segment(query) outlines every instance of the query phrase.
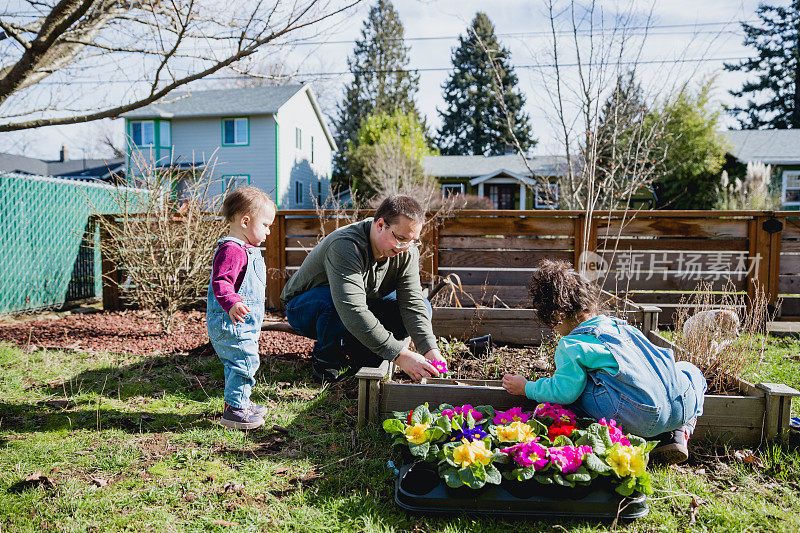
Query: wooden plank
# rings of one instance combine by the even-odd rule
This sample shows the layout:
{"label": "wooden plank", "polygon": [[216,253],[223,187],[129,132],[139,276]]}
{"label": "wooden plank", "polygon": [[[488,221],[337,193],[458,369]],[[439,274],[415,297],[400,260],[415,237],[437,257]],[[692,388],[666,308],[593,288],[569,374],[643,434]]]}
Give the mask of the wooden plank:
{"label": "wooden plank", "polygon": [[286,255],[284,250],[285,234],[285,217],[279,212],[276,217],[270,232],[264,244],[264,258],[267,268],[266,293],[265,304],[268,309],[281,309],[280,294],[286,281],[285,271],[286,263]]}
{"label": "wooden plank", "polygon": [[[502,307],[501,302],[510,307],[530,307],[531,305],[529,293],[525,287],[521,285],[500,286],[468,285],[462,285],[462,289],[480,304],[492,307]],[[473,302],[459,293],[458,297],[462,304],[467,305]]]}
{"label": "wooden plank", "polygon": [[[713,291],[723,291],[727,290],[744,291],[747,282],[744,277],[728,279],[723,278],[715,279],[719,274],[702,274],[699,278],[694,276],[686,279],[683,273],[667,272],[666,277],[664,272],[641,273],[638,279],[626,279],[630,277],[624,272],[609,272],[607,276],[599,281],[602,288],[612,292],[624,292],[642,290],[695,292],[702,280],[709,283]],[[651,279],[646,278],[652,274]]]}
{"label": "wooden plank", "polygon": [[781,246],[782,248],[782,253],[800,253],[800,240],[790,240],[783,237]]}
{"label": "wooden plank", "polygon": [[286,266],[300,266],[305,259],[308,254],[311,250],[306,251],[302,251],[288,250],[285,252],[286,258]]}
{"label": "wooden plank", "polygon": [[445,220],[440,231],[440,236],[493,235],[538,235],[571,236],[574,230],[572,219],[567,218],[523,218],[493,217],[489,216],[477,218],[457,216]]}
{"label": "wooden plank", "polygon": [[389,361],[384,360],[378,367],[361,367],[359,371],[354,375],[358,379],[375,379],[379,380],[388,377],[391,365]]}
{"label": "wooden plank", "polygon": [[644,237],[630,237],[599,239],[598,244],[599,250],[666,250],[719,251],[735,251],[748,252],[748,242],[746,238],[729,239],[725,238],[670,238],[651,236]]}
{"label": "wooden plank", "polygon": [[781,319],[800,318],[800,297],[782,297],[781,310]]}
{"label": "wooden plank", "polygon": [[357,427],[361,428],[365,426],[367,421],[367,408],[369,389],[369,379],[360,378],[358,382],[358,396]]}
{"label": "wooden plank", "polygon": [[711,237],[744,238],[748,236],[746,220],[724,219],[692,218],[671,219],[661,217],[657,218],[636,218],[625,221],[601,219],[597,220],[598,228],[598,238],[622,236],[628,237],[633,236],[696,237]]}
{"label": "wooden plank", "polygon": [[380,424],[379,416],[380,404],[380,391],[381,382],[377,380],[368,380],[368,387],[367,423],[374,425]]}
{"label": "wooden plank", "polygon": [[346,225],[352,222],[351,220],[342,218],[340,219],[325,219],[321,226],[320,219],[316,217],[300,218],[296,218],[285,216],[286,222],[286,235],[293,236],[317,236],[322,233],[321,228],[324,227],[326,235],[337,229]]}
{"label": "wooden plank", "polygon": [[486,249],[525,250],[573,250],[573,238],[552,238],[545,235],[531,236],[524,236],[505,235],[496,237],[460,236],[439,236],[439,249],[467,249],[471,250]]}
{"label": "wooden plank", "polygon": [[720,444],[726,444],[739,447],[756,447],[761,443],[762,437],[762,428],[759,426],[735,427],[712,425],[707,425],[703,423],[701,418],[693,435],[693,440],[696,442],[708,439]]}
{"label": "wooden plank", "polygon": [[440,266],[439,273],[440,276],[446,276],[451,273],[455,273],[460,277],[462,284],[471,285],[501,285],[510,286],[515,285],[523,287],[527,284],[534,269],[505,270],[495,269],[489,270],[472,268],[460,269],[462,268]]}
{"label": "wooden plank", "polygon": [[779,275],[800,275],[800,254],[794,254],[782,253],[780,256],[780,260]]}
{"label": "wooden plank", "polygon": [[746,252],[715,251],[711,252],[689,251],[660,251],[628,250],[601,251],[599,255],[606,261],[610,270],[634,271],[639,270],[653,270],[657,271],[667,269],[671,270],[725,272],[735,271],[745,273],[750,266]]}
{"label": "wooden plank", "polygon": [[286,238],[286,248],[298,248],[306,250],[312,249],[319,241],[319,236],[290,236]]}
{"label": "wooden plank", "polygon": [[779,294],[800,294],[800,275],[780,275],[779,277],[778,290]]}
{"label": "wooden plank", "polygon": [[541,344],[542,340],[548,338],[553,335],[552,329],[532,323],[528,324],[519,320],[513,320],[494,319],[489,321],[471,322],[466,322],[462,320],[441,320],[434,319],[432,323],[434,334],[438,336],[457,338],[464,340],[488,334],[492,335],[492,341],[515,344]]}
{"label": "wooden plank", "polygon": [[473,265],[483,268],[499,267],[504,268],[512,268],[533,267],[539,261],[546,258],[553,259],[561,259],[572,262],[574,252],[548,250],[538,251],[529,250],[489,251],[482,250],[478,251],[458,250],[439,250],[439,268],[446,268],[451,266],[468,267]]}
{"label": "wooden plank", "polygon": [[384,382],[381,388],[381,395],[380,408],[382,418],[394,411],[404,411],[412,409],[426,402],[434,409],[444,402],[453,405],[460,405],[468,403],[474,405],[491,405],[497,409],[504,410],[519,406],[527,410],[533,410],[537,404],[523,396],[511,395],[501,387],[462,386],[456,385],[421,384]]}
{"label": "wooden plank", "polygon": [[706,395],[701,419],[708,423],[712,421],[716,425],[741,426],[756,425],[760,426],[764,415],[765,403],[764,397],[733,396],[717,395]]}

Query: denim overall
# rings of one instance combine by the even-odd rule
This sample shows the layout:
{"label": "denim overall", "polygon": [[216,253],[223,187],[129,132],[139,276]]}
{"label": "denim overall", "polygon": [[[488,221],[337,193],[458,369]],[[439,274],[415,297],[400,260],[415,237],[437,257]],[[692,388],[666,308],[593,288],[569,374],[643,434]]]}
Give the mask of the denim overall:
{"label": "denim overall", "polygon": [[685,361],[675,363],[673,350],[658,347],[649,341],[640,330],[629,325],[623,320],[611,317],[615,325],[603,324],[575,328],[569,335],[586,334],[596,336],[613,355],[619,367],[618,374],[612,375],[604,370],[589,371],[586,387],[576,403],[578,408],[594,419],[612,418],[626,431],[645,437],[649,437],[676,429],[702,415],[704,395],[707,387],[706,381],[697,367]]}
{"label": "denim overall", "polygon": [[[210,282],[207,295],[207,325],[209,338],[217,354],[224,365],[225,390],[224,395],[225,402],[232,407],[240,409],[248,408],[252,387],[255,383],[254,375],[259,366],[258,344],[264,313],[266,273],[266,265],[258,248],[250,247],[245,250],[248,258],[245,275],[237,294],[249,311],[242,322],[233,323],[214,295]],[[220,240],[215,251],[215,256],[221,245],[228,241],[233,241],[244,248],[245,243],[237,238],[227,237]]]}

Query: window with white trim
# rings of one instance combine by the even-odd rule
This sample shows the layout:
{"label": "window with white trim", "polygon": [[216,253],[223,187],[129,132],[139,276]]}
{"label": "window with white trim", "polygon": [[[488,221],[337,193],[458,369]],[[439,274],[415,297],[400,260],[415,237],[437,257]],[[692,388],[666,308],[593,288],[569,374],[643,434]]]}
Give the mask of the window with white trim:
{"label": "window with white trim", "polygon": [[223,146],[228,146],[247,145],[249,142],[249,120],[246,118],[236,118],[222,119],[223,139]]}
{"label": "window with white trim", "polygon": [[537,183],[534,188],[535,192],[534,205],[535,209],[554,209],[558,208],[559,190],[558,184],[553,183],[549,184]]}
{"label": "window with white trim", "polygon": [[228,175],[223,177],[223,184],[224,192],[229,191],[238,186],[243,185],[250,185],[250,175]]}
{"label": "window with white trim", "polygon": [[464,193],[464,184],[442,184],[442,192],[443,198],[447,198],[447,197]]}
{"label": "window with white trim", "polygon": [[163,120],[159,120],[159,144],[161,148],[168,148],[172,146],[171,139],[171,122]]}
{"label": "window with white trim", "polygon": [[300,150],[301,148],[302,150],[302,133],[300,128],[295,128],[295,139],[296,149]]}
{"label": "window with white trim", "polygon": [[299,181],[298,181],[296,182],[295,183],[295,203],[299,205],[303,203],[303,183]]}
{"label": "window with white trim", "polygon": [[147,121],[134,121],[130,123],[130,130],[131,140],[135,147],[152,147],[155,143],[155,126],[154,121],[149,120]]}
{"label": "window with white trim", "polygon": [[782,203],[786,206],[800,206],[800,171],[796,170],[790,171],[782,171]]}

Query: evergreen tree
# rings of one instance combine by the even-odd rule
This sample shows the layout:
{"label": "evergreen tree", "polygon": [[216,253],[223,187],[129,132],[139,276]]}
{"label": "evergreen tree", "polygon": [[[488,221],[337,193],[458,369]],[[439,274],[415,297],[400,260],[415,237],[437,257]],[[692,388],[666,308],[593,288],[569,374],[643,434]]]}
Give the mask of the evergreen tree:
{"label": "evergreen tree", "polygon": [[351,184],[347,173],[347,143],[356,141],[356,135],[361,124],[367,116],[382,113],[390,114],[397,110],[419,116],[414,101],[418,88],[419,75],[406,69],[409,62],[409,48],[404,43],[404,28],[394,7],[390,0],[379,0],[370,10],[361,30],[361,37],[356,41],[353,55],[348,58],[348,67],[354,78],[346,88],[344,101],[339,105],[336,123],[336,141],[339,149],[334,158],[334,181],[336,186],[346,188]]}
{"label": "evergreen tree", "polygon": [[756,80],[746,81],[740,91],[728,91],[735,97],[742,98],[748,95],[746,103],[741,106],[735,106],[728,109],[738,120],[743,129],[763,128],[787,129],[800,127],[800,0],[792,0],[788,8],[761,4],[755,13],[762,21],[756,25],[741,23],[745,36],[744,44],[756,48],[757,56],[743,61],[738,64],[725,64],[725,70],[757,73]]}
{"label": "evergreen tree", "polygon": [[[523,112],[524,98],[521,92],[517,89],[518,79],[511,64],[509,51],[498,42],[493,25],[485,13],[478,12],[466,34],[459,37],[459,46],[453,50],[451,57],[454,71],[443,87],[446,107],[438,112],[444,121],[438,133],[438,143],[442,154],[461,155],[495,155],[505,153],[508,147],[514,145],[509,128],[513,131],[522,149],[526,151],[534,145],[528,115]],[[492,60],[500,75],[500,81],[492,65]]]}

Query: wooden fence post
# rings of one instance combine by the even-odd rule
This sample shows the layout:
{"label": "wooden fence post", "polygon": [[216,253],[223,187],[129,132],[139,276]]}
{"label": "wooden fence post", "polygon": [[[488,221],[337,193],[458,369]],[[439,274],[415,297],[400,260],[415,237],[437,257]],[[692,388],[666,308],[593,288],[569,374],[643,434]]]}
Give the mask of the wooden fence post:
{"label": "wooden fence post", "polygon": [[765,292],[768,306],[774,306],[777,300],[780,268],[781,238],[781,232],[786,220],[777,218],[769,214],[765,216],[755,216],[748,222],[749,252],[749,258],[752,264],[748,266],[747,295],[751,301],[756,297],[756,286]]}
{"label": "wooden fence post", "polygon": [[430,258],[426,258],[422,261],[421,270],[421,281],[424,282],[434,283],[438,272],[439,255],[438,251],[439,247],[439,226],[445,222],[434,219],[431,223],[433,227],[425,235],[423,242],[423,248],[421,251],[421,255],[428,253],[432,254]]}
{"label": "wooden fence post", "polygon": [[119,272],[111,258],[109,248],[112,244],[110,235],[106,229],[105,225],[114,223],[114,218],[112,214],[100,217],[98,221],[100,225],[101,270],[102,276],[102,297],[103,309],[106,311],[121,309],[119,287]]}
{"label": "wooden fence post", "polygon": [[265,242],[265,247],[264,254],[267,270],[267,277],[265,301],[267,308],[278,310],[283,308],[280,299],[280,295],[286,281],[285,272],[286,261],[285,232],[285,215],[278,212],[270,232]]}

